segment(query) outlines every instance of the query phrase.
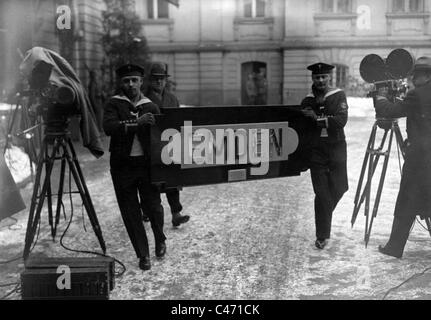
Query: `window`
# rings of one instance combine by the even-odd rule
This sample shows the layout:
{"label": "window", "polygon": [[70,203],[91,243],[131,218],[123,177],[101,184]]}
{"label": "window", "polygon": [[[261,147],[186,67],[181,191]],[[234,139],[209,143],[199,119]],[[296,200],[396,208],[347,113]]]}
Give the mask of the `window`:
{"label": "window", "polygon": [[168,9],[168,7],[169,3],[165,0],[147,0],[148,16],[149,19],[152,19],[169,18]]}
{"label": "window", "polygon": [[423,12],[424,10],[424,4],[423,0],[393,0],[393,3],[392,10],[394,13],[419,12]]}
{"label": "window", "polygon": [[348,73],[349,69],[346,65],[338,64],[334,64],[335,66],[334,76],[333,81],[333,85],[334,83],[336,87],[344,89],[348,84]]}
{"label": "window", "polygon": [[322,12],[327,13],[347,13],[351,12],[352,5],[351,4],[351,0],[322,0]]}
{"label": "window", "polygon": [[244,0],[244,17],[253,18],[260,17],[264,17],[265,15],[265,0]]}

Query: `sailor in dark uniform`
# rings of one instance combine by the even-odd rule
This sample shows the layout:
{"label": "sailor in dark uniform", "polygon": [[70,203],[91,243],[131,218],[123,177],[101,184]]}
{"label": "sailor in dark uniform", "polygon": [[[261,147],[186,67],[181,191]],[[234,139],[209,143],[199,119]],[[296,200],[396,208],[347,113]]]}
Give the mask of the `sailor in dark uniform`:
{"label": "sailor in dark uniform", "polygon": [[340,89],[330,87],[331,75],[334,66],[323,63],[317,63],[307,67],[312,73],[312,92],[304,98],[301,104],[305,116],[309,118],[313,125],[313,134],[310,163],[311,178],[315,195],[315,214],[316,236],[315,246],[322,250],[330,237],[331,230],[332,214],[337,204],[343,195],[348,190],[347,167],[347,154],[344,130],[348,117],[348,107],[345,93]]}
{"label": "sailor in dark uniform", "polygon": [[110,99],[105,107],[103,126],[106,134],[111,137],[110,144],[110,160],[111,174],[119,208],[126,228],[139,261],[139,267],[144,270],[151,269],[149,247],[145,229],[142,219],[138,193],[140,194],[150,220],[155,240],[155,253],[158,258],[162,258],[166,251],[165,236],[163,232],[164,217],[159,190],[150,182],[149,147],[145,141],[149,139],[149,126],[155,124],[154,114],[160,114],[159,107],[142,94],[140,90],[143,82],[144,69],[138,65],[128,64],[116,69],[117,76],[120,81],[121,92]]}

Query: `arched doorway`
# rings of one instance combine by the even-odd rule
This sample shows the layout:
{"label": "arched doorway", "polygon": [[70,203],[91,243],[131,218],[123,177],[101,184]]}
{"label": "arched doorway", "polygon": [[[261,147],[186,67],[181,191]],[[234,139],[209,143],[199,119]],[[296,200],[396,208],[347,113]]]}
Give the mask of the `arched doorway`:
{"label": "arched doorway", "polygon": [[263,62],[255,61],[246,62],[241,64],[241,103],[244,105],[263,105],[267,104],[267,90],[268,92],[266,69],[267,71],[267,64]]}

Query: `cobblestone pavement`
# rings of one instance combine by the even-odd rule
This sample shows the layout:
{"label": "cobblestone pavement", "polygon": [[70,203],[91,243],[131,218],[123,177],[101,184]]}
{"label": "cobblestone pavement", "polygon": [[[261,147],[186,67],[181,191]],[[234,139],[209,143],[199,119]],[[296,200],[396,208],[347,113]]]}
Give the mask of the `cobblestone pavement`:
{"label": "cobblestone pavement", "polygon": [[[187,188],[180,192],[185,214],[191,215],[191,220],[178,228],[172,228],[169,208],[164,194],[163,201],[165,209],[165,232],[168,238],[166,258],[157,261],[154,254],[154,241],[148,222],[146,226],[152,252],[152,269],[145,272],[141,271],[120,216],[109,173],[108,154],[96,161],[83,147],[77,145],[79,157],[98,216],[109,254],[122,261],[127,269],[123,276],[116,279],[116,287],[111,293],[111,299],[273,299],[277,300],[298,299],[381,299],[386,292],[406,279],[431,265],[430,236],[417,222],[410,236],[403,259],[396,259],[377,253],[377,245],[385,243],[389,236],[395,199],[398,191],[399,171],[396,149],[392,155],[381,203],[369,246],[365,248],[363,243],[364,217],[360,214],[353,229],[350,224],[353,207],[353,201],[366,144],[373,120],[372,118],[354,118],[349,121],[346,131],[348,142],[349,189],[334,213],[332,235],[328,246],[322,252],[314,247],[314,228],[313,195],[309,172],[296,177]],[[23,246],[28,209],[14,216],[19,221],[8,227],[13,221],[6,219],[0,223],[0,261],[20,254]],[[87,218],[83,215],[80,200],[74,198],[73,222],[64,239],[65,245],[75,249],[98,250],[98,244]],[[413,279],[388,295],[388,299],[431,299],[430,275],[425,274]],[[59,236],[54,244],[50,238],[47,219],[44,214],[39,241],[33,251],[51,256],[75,256],[59,246]],[[18,281],[23,268],[22,260],[0,266],[1,283]],[[32,186],[22,188],[22,194],[28,205]],[[62,220],[58,230],[61,236],[67,224],[67,220]],[[67,218],[70,218],[70,203],[65,199]],[[1,297],[10,288],[0,288]],[[20,299],[16,293],[11,299]]]}

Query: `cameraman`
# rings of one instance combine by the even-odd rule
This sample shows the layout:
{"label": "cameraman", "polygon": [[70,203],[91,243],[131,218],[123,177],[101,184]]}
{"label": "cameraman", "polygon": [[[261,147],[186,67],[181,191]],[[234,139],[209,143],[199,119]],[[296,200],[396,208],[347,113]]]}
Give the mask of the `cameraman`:
{"label": "cameraman", "polygon": [[381,92],[376,96],[375,103],[376,117],[385,117],[392,118],[407,117],[407,129],[408,141],[399,192],[396,203],[391,234],[387,244],[378,248],[381,253],[399,258],[403,255],[404,248],[416,215],[420,215],[422,219],[431,217],[431,59],[427,57],[420,57],[416,62],[413,68],[412,81],[416,88],[408,92],[404,100],[394,103],[390,102],[385,94]]}
{"label": "cameraman", "polygon": [[123,220],[133,246],[139,260],[139,267],[143,270],[151,269],[148,241],[142,219],[138,193],[142,196],[141,200],[147,209],[147,212],[155,238],[156,256],[161,259],[166,253],[165,236],[163,232],[164,217],[161,202],[160,193],[156,186],[151,185],[149,160],[148,156],[150,151],[145,142],[149,137],[149,125],[155,124],[154,114],[160,114],[159,108],[141,93],[140,89],[143,83],[144,69],[138,65],[126,64],[116,70],[117,76],[120,81],[121,93],[111,98],[105,107],[104,120],[104,128],[106,135],[111,136],[110,147],[111,156],[110,158],[111,174],[118,203]]}
{"label": "cameraman", "polygon": [[326,245],[331,233],[332,213],[340,199],[348,189],[347,169],[346,165],[347,159],[347,154],[344,130],[348,117],[348,108],[345,93],[340,89],[330,87],[331,75],[334,66],[323,63],[317,63],[307,67],[312,73],[312,93],[302,100],[303,114],[310,119],[313,125],[313,140],[311,149],[310,168],[313,187],[315,194],[315,214],[316,236],[315,246],[319,249],[323,249]]}

